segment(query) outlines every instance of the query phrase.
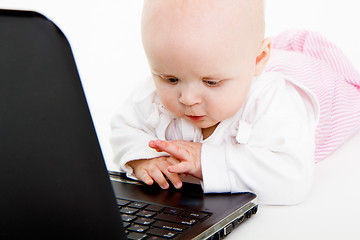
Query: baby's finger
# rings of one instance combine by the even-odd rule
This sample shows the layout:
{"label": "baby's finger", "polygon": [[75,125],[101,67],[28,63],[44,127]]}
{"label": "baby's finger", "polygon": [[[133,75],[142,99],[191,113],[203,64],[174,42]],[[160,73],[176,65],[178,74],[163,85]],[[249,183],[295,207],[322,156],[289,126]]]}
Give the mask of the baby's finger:
{"label": "baby's finger", "polygon": [[174,187],[178,189],[182,187],[182,182],[178,174],[176,173],[172,173],[168,171],[165,172],[167,173],[165,173],[168,179],[174,186]]}
{"label": "baby's finger", "polygon": [[162,172],[158,169],[151,169],[153,170],[149,170],[149,173],[153,180],[163,189],[168,189],[169,187],[169,185]]}
{"label": "baby's finger", "polygon": [[141,171],[141,173],[139,173],[135,172],[135,174],[136,178],[148,185],[152,185],[154,183],[153,179],[149,176],[148,172],[144,170],[145,171]]}
{"label": "baby's finger", "polygon": [[159,140],[152,140],[148,142],[149,147],[150,147],[154,149],[158,152],[162,152],[163,151],[161,147],[160,147],[158,143],[162,141]]}
{"label": "baby's finger", "polygon": [[177,144],[175,142],[171,142],[158,140],[153,140],[149,142],[149,146],[159,152],[166,152],[178,159],[183,160],[187,160],[187,159],[189,155],[187,151],[185,150],[184,150],[183,146],[181,147]]}
{"label": "baby's finger", "polygon": [[192,170],[191,166],[192,165],[186,162],[181,162],[181,163],[173,165],[168,167],[168,171],[171,173],[184,174],[191,174],[191,170]]}

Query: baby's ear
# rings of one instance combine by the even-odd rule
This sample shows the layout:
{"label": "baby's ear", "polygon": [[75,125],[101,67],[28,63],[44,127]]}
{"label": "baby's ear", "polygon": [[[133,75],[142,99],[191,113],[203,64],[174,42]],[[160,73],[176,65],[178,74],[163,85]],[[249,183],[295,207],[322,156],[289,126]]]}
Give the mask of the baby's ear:
{"label": "baby's ear", "polygon": [[255,73],[254,74],[255,76],[259,76],[263,71],[267,63],[270,58],[271,45],[271,41],[269,38],[265,38],[262,43],[261,47],[257,56],[256,59]]}

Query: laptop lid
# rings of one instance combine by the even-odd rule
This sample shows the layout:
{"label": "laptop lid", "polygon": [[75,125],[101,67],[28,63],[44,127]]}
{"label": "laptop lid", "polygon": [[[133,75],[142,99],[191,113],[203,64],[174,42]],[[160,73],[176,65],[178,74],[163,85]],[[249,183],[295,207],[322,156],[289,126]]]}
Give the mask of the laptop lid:
{"label": "laptop lid", "polygon": [[65,37],[57,27],[43,16],[35,12],[23,11],[0,10],[0,195],[0,239],[19,239],[33,237],[38,238],[61,239],[120,239],[125,238],[120,215],[117,207],[100,148],[71,50]]}

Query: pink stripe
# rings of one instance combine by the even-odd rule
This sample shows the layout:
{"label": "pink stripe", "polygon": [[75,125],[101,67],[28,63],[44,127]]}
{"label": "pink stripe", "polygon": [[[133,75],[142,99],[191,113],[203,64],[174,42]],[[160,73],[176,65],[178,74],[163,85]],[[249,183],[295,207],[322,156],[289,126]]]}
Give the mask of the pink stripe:
{"label": "pink stripe", "polygon": [[265,71],[276,71],[281,72],[301,82],[314,92],[318,98],[320,105],[320,118],[316,133],[316,142],[315,161],[317,162],[323,159],[347,140],[360,126],[360,75],[341,51],[332,43],[317,33],[306,31],[289,31],[281,34],[273,39],[273,55]]}

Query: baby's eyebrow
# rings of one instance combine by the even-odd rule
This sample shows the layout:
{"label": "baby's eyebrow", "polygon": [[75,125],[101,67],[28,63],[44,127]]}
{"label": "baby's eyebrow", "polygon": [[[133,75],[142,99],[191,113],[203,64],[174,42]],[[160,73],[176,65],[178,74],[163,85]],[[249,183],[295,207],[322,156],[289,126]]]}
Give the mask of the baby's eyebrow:
{"label": "baby's eyebrow", "polygon": [[202,80],[219,80],[224,78],[218,77],[203,77]]}
{"label": "baby's eyebrow", "polygon": [[207,77],[202,77],[201,80],[203,81],[207,81],[212,80],[217,81],[229,79],[231,78],[223,76],[219,76],[213,75],[215,76]]}
{"label": "baby's eyebrow", "polygon": [[177,78],[177,77],[173,75],[160,74],[158,75],[162,78]]}
{"label": "baby's eyebrow", "polygon": [[161,73],[160,71],[152,70],[151,73],[155,75],[158,75],[162,77],[176,77],[172,74]]}

